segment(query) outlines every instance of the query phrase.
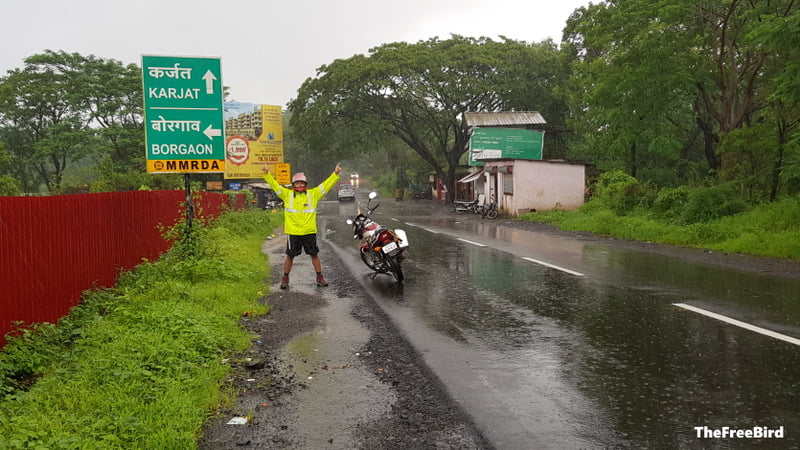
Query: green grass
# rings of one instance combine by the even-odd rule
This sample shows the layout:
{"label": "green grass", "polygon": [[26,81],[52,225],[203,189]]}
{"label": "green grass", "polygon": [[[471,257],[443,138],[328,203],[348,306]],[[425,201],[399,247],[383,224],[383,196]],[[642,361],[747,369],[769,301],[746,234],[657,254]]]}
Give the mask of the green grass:
{"label": "green grass", "polygon": [[243,313],[264,314],[267,308],[256,301],[266,293],[268,273],[267,257],[260,250],[263,239],[282,218],[259,211],[230,212],[211,227],[194,227],[195,244],[179,243],[157,262],[146,262],[121,277],[114,289],[86,293],[85,300],[57,325],[42,324],[27,330],[21,337],[11,339],[0,357],[0,448],[112,448],[195,448],[201,427],[220,405],[231,400],[222,387],[230,368],[221,360],[250,346],[250,337],[238,324]]}
{"label": "green grass", "polygon": [[521,220],[531,220],[551,223],[564,230],[585,231],[607,236],[675,245],[704,248],[727,252],[791,259],[800,259],[800,201],[794,197],[777,202],[760,205],[740,213],[708,221],[689,224],[672,223],[646,210],[639,209],[625,215],[620,215],[604,207],[598,202],[589,202],[577,211],[550,211],[529,213],[520,217]]}

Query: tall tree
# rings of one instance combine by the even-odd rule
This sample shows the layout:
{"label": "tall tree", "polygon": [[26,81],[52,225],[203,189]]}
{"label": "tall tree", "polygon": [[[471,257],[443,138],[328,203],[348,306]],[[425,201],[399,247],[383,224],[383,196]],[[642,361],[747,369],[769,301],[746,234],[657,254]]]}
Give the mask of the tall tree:
{"label": "tall tree", "polygon": [[116,61],[101,60],[89,58],[83,68],[83,73],[87,96],[85,108],[89,113],[90,125],[97,130],[106,147],[104,153],[107,153],[118,171],[141,170],[145,165],[142,89],[141,69],[135,64],[124,66]]}
{"label": "tall tree", "polygon": [[[123,67],[119,62],[112,60],[106,61],[93,56],[85,57],[76,53],[46,51],[26,59],[24,68],[9,71],[0,81],[0,125],[9,152],[16,161],[14,165],[23,177],[26,189],[33,189],[41,182],[50,190],[57,189],[61,184],[64,173],[68,165],[93,154],[113,148],[129,157],[133,148],[140,148],[143,141],[143,131],[139,125],[141,89],[138,72],[134,66]],[[33,169],[37,179],[30,179],[29,167]]]}
{"label": "tall tree", "polygon": [[[330,138],[335,132],[360,130],[361,135],[389,134],[402,141],[430,166],[432,170],[448,184],[452,194],[460,159],[468,147],[469,132],[463,113],[471,111],[499,111],[515,100],[514,106],[529,110],[534,101],[525,102],[516,91],[526,78],[531,83],[550,81],[547,77],[529,78],[519,71],[527,66],[521,62],[531,56],[527,44],[510,40],[496,42],[489,39],[454,36],[446,40],[434,38],[414,44],[392,43],[371,49],[369,56],[359,55],[318,68],[317,78],[307,79],[289,108],[293,115],[290,126],[311,148],[330,148]],[[530,90],[538,94],[552,95],[550,90]],[[548,98],[538,98],[543,104]]]}
{"label": "tall tree", "polygon": [[771,178],[770,199],[775,200],[778,195],[782,182],[788,184],[792,192],[800,191],[800,35],[797,31],[800,27],[800,9],[788,15],[763,15],[760,27],[753,33],[753,37],[764,45],[770,53],[767,75],[772,84],[771,94],[768,99],[770,108],[768,116],[775,127],[775,155]]}
{"label": "tall tree", "polygon": [[[718,147],[724,135],[740,127],[752,118],[752,114],[765,106],[764,70],[769,54],[767,49],[752,39],[752,33],[768,14],[784,17],[798,8],[792,0],[761,2],[746,0],[684,0],[680,1],[614,0],[580,9],[570,19],[568,37],[575,48],[578,61],[575,80],[586,103],[574,102],[577,112],[587,111],[602,119],[593,125],[596,134],[614,129],[619,131],[613,139],[629,150],[642,148],[642,140],[649,141],[648,134],[659,138],[658,148],[685,148],[685,143],[693,140],[697,129],[702,133],[705,158],[711,170],[718,171],[724,166]],[[677,125],[672,134],[652,128],[664,123]],[[691,109],[695,126],[687,127],[686,119]],[[654,120],[649,126],[642,122]]]}
{"label": "tall tree", "polygon": [[[631,175],[651,178],[664,167],[674,167],[681,154],[692,148],[695,142],[689,139],[686,130],[694,127],[692,108],[692,84],[686,77],[685,67],[691,65],[685,61],[679,64],[672,53],[676,47],[690,46],[689,38],[678,29],[668,26],[665,21],[650,19],[657,11],[653,5],[649,14],[634,15],[611,1],[576,10],[566,27],[564,48],[573,53],[575,62],[570,83],[571,122],[585,139],[585,144],[591,146],[589,151],[600,163],[601,168],[624,169]],[[634,8],[626,2],[627,8]]]}

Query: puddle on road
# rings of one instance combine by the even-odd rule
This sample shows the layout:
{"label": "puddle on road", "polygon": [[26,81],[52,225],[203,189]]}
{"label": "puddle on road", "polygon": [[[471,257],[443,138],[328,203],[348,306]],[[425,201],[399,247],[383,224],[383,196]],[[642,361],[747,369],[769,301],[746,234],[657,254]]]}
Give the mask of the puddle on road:
{"label": "puddle on road", "polygon": [[[339,298],[330,302],[322,314],[326,322],[317,330],[297,337],[288,343],[281,352],[281,359],[292,368],[298,380],[306,386],[287,399],[281,407],[287,411],[291,424],[303,424],[302,426],[290,425],[288,431],[292,436],[292,440],[302,448],[325,448],[332,445],[337,448],[357,448],[357,442],[353,436],[357,427],[378,419],[389,412],[396,399],[390,388],[361,366],[357,351],[368,341],[369,333],[360,323],[350,316],[353,300]],[[263,421],[275,421],[266,410]]]}
{"label": "puddle on road", "polygon": [[[313,313],[319,320],[312,330],[295,336],[279,350],[276,359],[281,369],[279,374],[271,374],[281,380],[271,380],[269,374],[252,382],[267,385],[289,379],[302,386],[287,394],[282,394],[274,399],[265,399],[265,391],[255,386],[238,395],[233,415],[249,418],[247,425],[225,425],[213,427],[200,448],[232,448],[251,445],[261,448],[358,448],[357,431],[384,417],[396,401],[396,394],[362,363],[359,352],[369,341],[371,332],[350,313],[360,300],[339,295],[335,285],[325,288],[315,287],[310,258],[304,255],[294,261],[289,291],[279,291],[276,283],[272,287],[276,296],[288,296],[290,301],[302,302],[304,298],[314,298],[314,304],[325,303],[320,309]],[[273,272],[281,270],[283,262],[282,251],[285,241],[266,241],[261,250],[270,255]]]}

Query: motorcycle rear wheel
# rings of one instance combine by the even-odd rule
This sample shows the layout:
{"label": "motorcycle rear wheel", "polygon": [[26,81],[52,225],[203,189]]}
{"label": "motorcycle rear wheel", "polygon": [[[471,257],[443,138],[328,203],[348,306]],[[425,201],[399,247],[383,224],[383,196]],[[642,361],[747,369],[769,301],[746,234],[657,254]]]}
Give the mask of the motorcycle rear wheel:
{"label": "motorcycle rear wheel", "polygon": [[404,279],[404,276],[399,262],[394,258],[387,258],[387,262],[394,276],[398,283],[402,283]]}
{"label": "motorcycle rear wheel", "polygon": [[498,215],[498,211],[495,209],[489,209],[486,213],[486,217],[489,219],[496,219]]}

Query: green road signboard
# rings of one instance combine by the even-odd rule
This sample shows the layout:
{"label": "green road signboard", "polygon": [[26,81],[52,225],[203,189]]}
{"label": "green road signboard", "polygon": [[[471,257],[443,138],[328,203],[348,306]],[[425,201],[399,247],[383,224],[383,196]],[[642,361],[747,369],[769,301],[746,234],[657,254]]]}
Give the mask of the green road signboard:
{"label": "green road signboard", "polygon": [[142,55],[142,62],[147,160],[148,173],[201,173],[225,171],[225,150],[221,67],[220,58],[160,56]]}
{"label": "green road signboard", "polygon": [[483,160],[502,159],[542,160],[542,154],[544,133],[540,131],[511,128],[503,128],[484,127],[480,128],[474,128],[470,140],[470,165],[482,165]]}

